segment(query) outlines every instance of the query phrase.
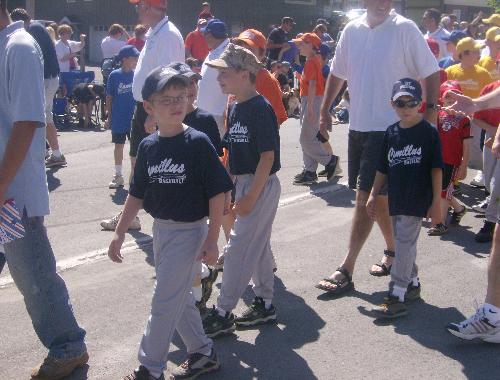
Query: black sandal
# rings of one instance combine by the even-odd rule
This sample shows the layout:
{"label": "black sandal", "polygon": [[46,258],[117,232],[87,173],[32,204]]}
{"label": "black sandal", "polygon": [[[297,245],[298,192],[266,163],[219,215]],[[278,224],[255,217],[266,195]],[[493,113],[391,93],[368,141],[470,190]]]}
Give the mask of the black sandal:
{"label": "black sandal", "polygon": [[[375,271],[371,270],[369,271],[370,275],[377,277],[382,277],[390,275],[392,265],[387,266],[385,263],[379,262],[381,263],[373,264],[376,266],[382,269],[382,271]],[[389,257],[395,257],[395,252],[388,250],[384,250],[384,256]]]}
{"label": "black sandal", "polygon": [[340,267],[335,271],[344,275],[344,278],[340,280],[336,280],[329,278],[322,279],[330,284],[335,286],[335,288],[318,284],[315,287],[328,293],[332,295],[341,295],[355,289],[354,288],[354,284],[352,281],[352,275],[344,268]]}

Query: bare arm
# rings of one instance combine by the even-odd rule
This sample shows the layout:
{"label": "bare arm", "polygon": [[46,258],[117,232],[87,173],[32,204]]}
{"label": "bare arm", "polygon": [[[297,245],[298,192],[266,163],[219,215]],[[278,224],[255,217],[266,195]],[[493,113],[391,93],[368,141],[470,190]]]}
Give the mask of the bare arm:
{"label": "bare arm", "polygon": [[[440,83],[440,76],[439,72],[436,72],[425,78],[426,98],[426,104],[432,104],[437,105],[438,103]],[[424,118],[431,124],[436,125],[437,123],[438,110],[426,109],[424,114]]]}
{"label": "bare arm", "polygon": [[111,121],[112,105],[113,97],[109,95],[106,96],[105,106],[105,110],[107,117],[105,125],[108,129],[110,127]]}
{"label": "bare arm", "polygon": [[497,129],[496,126],[492,126],[492,125],[482,120],[475,118],[473,118],[471,122],[473,123],[480,128],[490,134],[493,135],[495,134]]}
{"label": "bare arm", "polygon": [[372,189],[368,200],[366,205],[367,213],[374,221],[377,217],[377,211],[376,206],[377,204],[376,199],[380,192],[380,191],[385,184],[387,180],[387,175],[377,171]]}
{"label": "bare arm", "polygon": [[328,138],[328,131],[331,127],[332,122],[330,113],[329,112],[329,108],[341,90],[346,80],[341,79],[330,73],[327,80],[323,101],[321,105],[320,112],[320,130],[322,135],[326,138]]}
{"label": "bare arm", "polygon": [[443,172],[441,168],[433,168],[431,174],[432,178],[432,182],[433,198],[431,206],[428,212],[428,218],[430,217],[432,224],[435,225],[439,224],[442,220],[440,208],[440,204],[442,187],[442,174]]}
{"label": "bare arm", "polygon": [[218,251],[218,241],[225,205],[225,193],[221,193],[209,199],[209,218],[208,235],[201,249],[199,260],[203,260],[208,265],[214,265],[217,261],[219,252]]}
{"label": "bare arm", "polygon": [[493,109],[500,108],[500,87],[493,91],[481,97],[476,99],[472,99],[469,97],[452,92],[451,91],[449,96],[455,100],[455,103],[450,107],[445,108],[446,111],[453,114],[460,113],[468,115],[473,115],[475,112],[487,109]]}

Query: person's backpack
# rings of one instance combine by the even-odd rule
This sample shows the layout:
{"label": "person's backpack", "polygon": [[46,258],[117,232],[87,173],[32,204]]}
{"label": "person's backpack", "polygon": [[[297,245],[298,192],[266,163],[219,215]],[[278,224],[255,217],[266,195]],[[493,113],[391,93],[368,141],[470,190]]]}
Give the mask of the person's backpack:
{"label": "person's backpack", "polygon": [[104,87],[108,86],[107,85],[107,81],[111,72],[121,67],[121,62],[119,61],[117,56],[116,55],[111,58],[107,58],[102,61],[101,66],[101,71],[103,79]]}

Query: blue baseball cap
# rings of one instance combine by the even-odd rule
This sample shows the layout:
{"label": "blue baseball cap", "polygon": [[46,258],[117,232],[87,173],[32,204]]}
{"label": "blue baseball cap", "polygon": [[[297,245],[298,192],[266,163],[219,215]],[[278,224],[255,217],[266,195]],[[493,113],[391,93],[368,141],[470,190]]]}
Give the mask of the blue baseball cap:
{"label": "blue baseball cap", "polygon": [[404,78],[399,80],[394,84],[391,97],[392,101],[396,101],[399,98],[403,96],[409,96],[415,98],[413,99],[422,100],[422,88],[419,82],[411,78]]}
{"label": "blue baseball cap", "polygon": [[141,92],[143,100],[147,100],[155,93],[161,92],[172,80],[176,79],[180,80],[186,84],[186,87],[189,83],[189,78],[183,74],[171,67],[165,66],[160,66],[149,73],[147,77]]}
{"label": "blue baseball cap", "polygon": [[323,43],[320,46],[319,51],[320,55],[322,55],[324,57],[328,57],[331,53],[332,50],[331,49],[327,44]]}
{"label": "blue baseball cap", "polygon": [[228,35],[227,27],[225,23],[219,19],[212,19],[207,23],[205,27],[201,28],[200,31],[205,34],[208,33],[212,34],[214,38],[226,38]]}
{"label": "blue baseball cap", "polygon": [[140,53],[134,46],[130,45],[124,45],[120,50],[118,54],[118,59],[120,60],[131,57],[139,57]]}
{"label": "blue baseball cap", "polygon": [[467,37],[468,36],[464,31],[460,30],[455,30],[451,32],[451,33],[448,37],[444,37],[440,38],[444,41],[447,41],[455,43],[462,39]]}
{"label": "blue baseball cap", "polygon": [[190,66],[183,62],[174,62],[166,66],[167,67],[172,68],[177,71],[181,74],[189,78],[195,77],[197,79],[201,81],[202,77],[199,73],[195,73],[195,72],[191,70]]}

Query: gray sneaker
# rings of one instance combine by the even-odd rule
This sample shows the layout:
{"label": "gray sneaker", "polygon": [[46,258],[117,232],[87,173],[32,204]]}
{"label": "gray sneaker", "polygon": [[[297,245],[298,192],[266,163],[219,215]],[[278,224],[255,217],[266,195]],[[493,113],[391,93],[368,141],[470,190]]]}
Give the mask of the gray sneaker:
{"label": "gray sneaker", "polygon": [[[122,210],[121,212],[110,219],[101,221],[100,226],[105,230],[114,231],[116,228],[122,214]],[[141,228],[141,224],[139,218],[136,216],[134,220],[132,222],[128,229],[131,230],[140,230]]]}
{"label": "gray sneaker", "polygon": [[121,175],[114,175],[113,178],[109,184],[109,189],[117,189],[123,187],[124,187],[124,177]]}
{"label": "gray sneaker", "polygon": [[45,163],[46,167],[50,168],[51,167],[60,167],[68,165],[63,154],[59,157],[56,157],[52,152],[51,155],[46,159]]}
{"label": "gray sneaker", "polygon": [[218,370],[220,367],[220,363],[215,353],[215,349],[212,349],[211,354],[208,356],[199,353],[195,353],[188,356],[186,360],[172,371],[170,378],[170,380],[188,380],[194,379],[201,375]]}

